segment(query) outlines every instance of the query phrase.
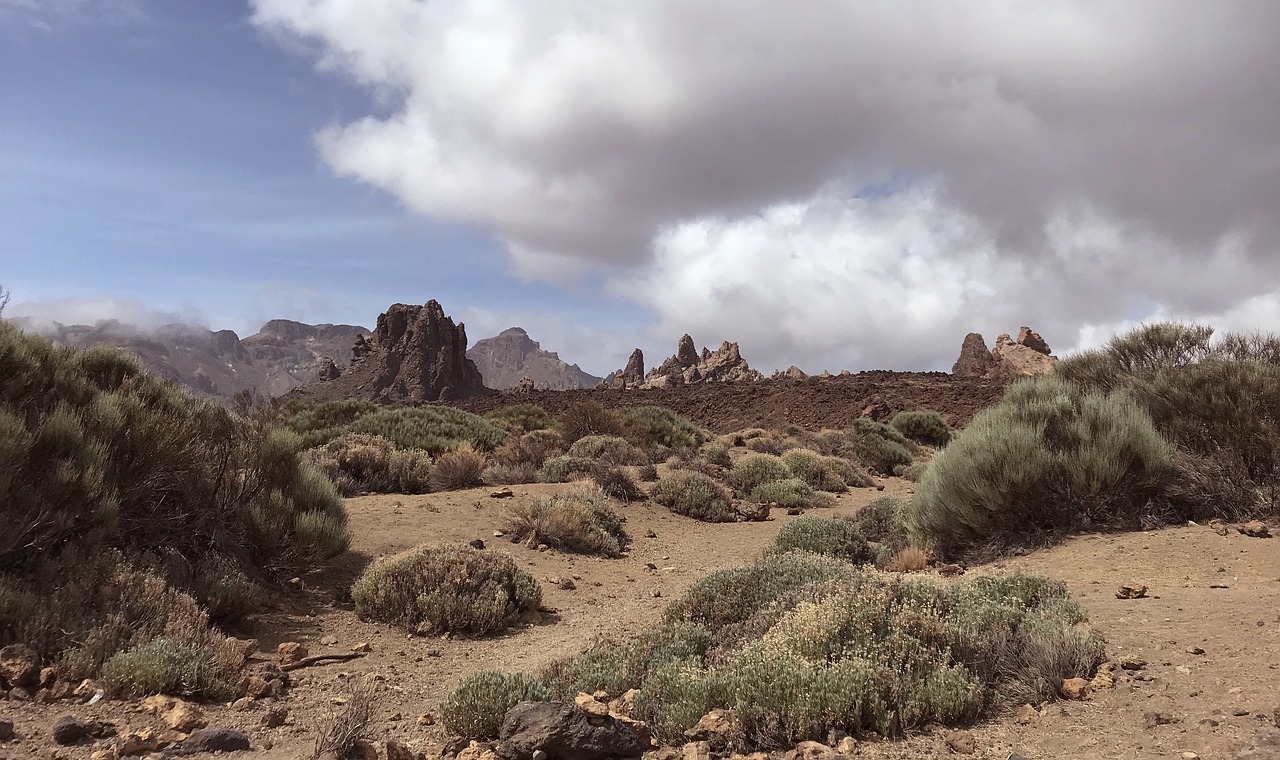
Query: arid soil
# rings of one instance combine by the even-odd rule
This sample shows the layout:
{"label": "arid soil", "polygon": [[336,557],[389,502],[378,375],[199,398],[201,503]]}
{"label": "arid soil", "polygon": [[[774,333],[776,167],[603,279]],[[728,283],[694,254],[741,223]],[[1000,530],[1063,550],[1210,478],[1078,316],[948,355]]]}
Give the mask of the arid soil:
{"label": "arid soil", "polygon": [[749,383],[718,383],[642,390],[600,389],[572,391],[538,391],[528,394],[501,393],[453,402],[455,406],[479,414],[514,403],[535,403],[554,415],[588,399],[610,408],[646,404],[669,408],[721,434],[751,427],[779,428],[791,422],[813,429],[847,427],[870,406],[878,406],[880,414],[910,410],[929,409],[942,413],[952,427],[963,427],[980,411],[1000,400],[1008,383],[999,380],[965,379],[944,373],[919,373],[872,371],[854,375],[802,380],[773,380]]}
{"label": "arid soil", "polygon": [[[626,559],[604,560],[530,549],[493,536],[509,503],[545,497],[564,485],[513,486],[513,500],[492,499],[486,489],[417,496],[368,496],[348,500],[356,543],[335,569],[310,576],[249,632],[267,654],[283,641],[300,641],[314,654],[350,652],[355,645],[368,642],[371,652],[360,659],[294,671],[294,683],[282,703],[291,713],[285,726],[260,728],[265,703],[239,710],[223,705],[203,706],[212,725],[242,728],[249,733],[258,758],[302,758],[312,753],[316,726],[346,698],[355,679],[370,679],[378,689],[374,739],[397,739],[434,757],[446,735],[433,721],[440,701],[462,677],[487,668],[534,671],[556,658],[574,654],[601,637],[626,637],[656,624],[665,605],[706,572],[749,562],[790,518],[781,512],[769,522],[712,525],[673,515],[649,501],[620,507],[635,543]],[[1280,703],[1280,612],[1280,557],[1271,540],[1219,533],[1209,526],[1186,526],[1143,533],[1079,536],[1059,546],[968,572],[983,573],[1021,570],[1063,579],[1106,637],[1110,658],[1145,661],[1141,670],[1117,671],[1115,688],[1098,691],[1084,701],[1052,703],[1033,716],[1005,716],[974,727],[975,758],[1006,758],[1012,750],[1028,758],[1109,758],[1230,757],[1229,745],[1272,724],[1273,711]],[[489,551],[509,552],[543,582],[545,604],[559,611],[538,623],[483,641],[412,637],[392,627],[358,621],[344,590],[368,559],[432,541],[484,539]],[[63,713],[100,718],[133,728],[161,723],[132,704],[107,702],[86,706],[0,702],[0,716],[15,723],[19,742],[0,745],[0,758],[51,757],[88,758],[94,747],[59,748],[50,756],[50,725]],[[858,754],[886,758],[951,757],[941,731],[900,741],[863,742]],[[830,513],[852,513],[880,493],[871,488],[844,494]],[[1150,586],[1148,598],[1117,600],[1116,587],[1129,582]],[[912,484],[894,477],[881,481],[889,495],[909,495]],[[546,579],[572,577],[576,590],[561,590]]]}

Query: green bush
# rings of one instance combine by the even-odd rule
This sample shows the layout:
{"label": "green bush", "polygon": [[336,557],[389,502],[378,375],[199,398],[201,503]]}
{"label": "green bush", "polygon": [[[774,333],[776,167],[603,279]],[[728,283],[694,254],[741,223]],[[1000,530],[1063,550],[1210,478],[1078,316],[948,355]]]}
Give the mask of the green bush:
{"label": "green bush", "polygon": [[676,470],[661,478],[655,485],[652,492],[653,499],[673,512],[708,522],[731,522],[737,519],[736,514],[732,507],[729,493],[711,478],[701,473],[688,470]]}
{"label": "green bush", "polygon": [[574,460],[567,456],[557,456],[547,459],[537,473],[537,481],[541,483],[562,483],[571,481],[575,473],[574,466]]}
{"label": "green bush", "polygon": [[855,564],[870,564],[874,558],[866,539],[851,520],[843,519],[833,519],[805,516],[797,519],[783,526],[775,540],[772,551],[782,553],[794,550],[801,550],[845,560]]}
{"label": "green bush", "polygon": [[586,401],[569,408],[561,416],[558,423],[560,433],[566,445],[570,445],[582,438],[595,435],[612,436],[620,436],[625,432],[622,423],[617,414],[595,401]]}
{"label": "green bush", "polygon": [[362,492],[419,494],[428,492],[431,472],[431,457],[423,450],[398,450],[394,443],[385,438],[358,434],[347,434],[306,452],[303,457],[331,480],[343,496],[352,496]]}
{"label": "green bush", "polygon": [[[138,360],[106,346],[84,351],[59,346],[0,322],[0,525],[0,646],[19,642],[31,646],[44,660],[67,663],[82,678],[96,678],[112,656],[144,646],[164,634],[182,646],[213,648],[205,614],[191,618],[184,638],[167,627],[145,625],[119,589],[147,588],[147,617],[170,621],[155,610],[180,598],[206,605],[227,620],[245,614],[258,598],[256,583],[312,568],[345,549],[349,540],[343,503],[330,481],[299,458],[300,442],[295,434],[272,426],[264,417],[244,418],[144,373]],[[141,573],[144,567],[150,579],[146,584],[121,581]]]}
{"label": "green bush", "polygon": [[507,485],[526,484],[538,482],[538,469],[530,464],[504,464],[498,463],[486,467],[482,474],[482,478],[485,484],[494,486],[501,485]]}
{"label": "green bush", "polygon": [[778,507],[806,509],[830,507],[834,505],[834,498],[826,493],[814,491],[808,484],[797,478],[789,478],[783,480],[765,483],[757,486],[751,491],[750,496],[753,501],[768,504],[776,503]]}
{"label": "green bush", "polygon": [[351,591],[357,614],[363,619],[394,624],[410,631],[429,633],[449,632],[479,636],[503,630],[514,624],[522,613],[536,609],[541,603],[541,590],[536,580],[505,554],[472,548],[464,544],[443,544],[436,546],[421,546],[396,555],[375,560],[356,581]]}
{"label": "green bush", "polygon": [[1136,525],[1149,501],[1158,494],[1170,468],[1172,448],[1156,431],[1149,416],[1125,393],[1084,393],[1060,378],[1047,377],[1021,381],[1010,388],[1000,404],[981,413],[951,445],[939,451],[924,473],[903,519],[914,542],[944,556],[982,546],[1003,546],[1041,541],[1045,537],[1087,526]]}
{"label": "green bush", "polygon": [[864,418],[857,420],[850,432],[850,443],[854,456],[869,469],[882,475],[893,475],[897,465],[908,466],[914,461],[906,438],[898,431],[887,425]]}
{"label": "green bush", "polygon": [[216,699],[230,699],[239,696],[240,663],[225,658],[220,661],[215,652],[207,648],[178,642],[171,638],[162,636],[115,655],[102,666],[100,679],[105,690],[114,696],[126,698],[136,698],[153,694],[206,697]]}
{"label": "green bush", "polygon": [[906,506],[900,499],[892,497],[878,497],[859,510],[854,518],[854,523],[867,540],[882,545],[890,556],[906,548],[910,542],[902,516]]}
{"label": "green bush", "polygon": [[612,465],[597,464],[591,471],[592,480],[607,496],[625,502],[641,500],[645,499],[645,494],[626,470],[620,467]]}
{"label": "green bush", "polygon": [[697,448],[709,439],[707,432],[687,419],[668,409],[655,406],[642,405],[620,408],[617,415],[622,425],[625,437],[644,450]]}
{"label": "green bush", "polygon": [[945,446],[951,439],[952,433],[941,414],[933,411],[922,410],[902,412],[896,415],[890,422],[890,427],[899,432],[904,436],[919,443],[935,447]]}
{"label": "green bush", "polygon": [[791,474],[816,490],[838,493],[848,491],[848,485],[843,475],[852,469],[848,462],[837,457],[827,457],[809,449],[797,448],[784,452],[781,459]]}
{"label": "green bush", "polygon": [[500,408],[487,413],[484,418],[510,434],[519,435],[530,432],[551,429],[555,424],[555,420],[546,410],[536,404],[528,403],[519,403]]}
{"label": "green bush", "polygon": [[734,484],[745,494],[750,494],[758,485],[784,480],[792,477],[792,473],[780,457],[768,454],[761,454],[757,453],[741,457],[733,467],[731,477]]}
{"label": "green bush", "polygon": [[452,734],[468,740],[496,740],[506,713],[520,702],[539,702],[548,700],[548,691],[539,681],[522,674],[506,674],[495,671],[482,671],[463,680],[440,705],[442,724]]}
{"label": "green bush", "polygon": [[544,544],[555,549],[576,553],[614,558],[621,557],[630,540],[623,527],[624,519],[613,509],[608,496],[598,487],[583,485],[561,494],[537,501],[530,505],[516,505],[511,507],[501,529],[515,540],[524,541],[533,546]]}
{"label": "green bush", "polygon": [[641,450],[620,436],[592,435],[577,439],[568,450],[569,457],[615,465],[640,465],[649,461]]}
{"label": "green bush", "polygon": [[606,641],[598,643],[580,655],[552,662],[541,676],[552,697],[561,700],[571,700],[578,694],[600,691],[620,695],[631,689],[643,689],[649,674],[673,663],[684,663],[697,667],[711,647],[711,636],[705,628],[692,624],[675,622],[665,624],[623,643]]}
{"label": "green bush", "polygon": [[564,454],[561,437],[553,430],[537,430],[522,435],[509,437],[505,443],[493,452],[492,458],[497,465],[528,465],[536,470],[542,467],[547,458]]}
{"label": "green bush", "polygon": [[723,445],[716,443],[704,445],[701,451],[703,458],[710,464],[722,467],[731,467],[732,463],[728,448]]}
{"label": "green bush", "polygon": [[[506,432],[483,418],[452,407],[433,405],[429,406],[391,408],[381,407],[362,413],[345,423],[320,427],[313,426],[336,419],[340,421],[349,416],[324,412],[328,404],[320,404],[318,409],[305,411],[286,418],[285,424],[301,436],[306,447],[318,446],[345,434],[351,433],[377,436],[390,440],[400,449],[421,449],[435,456],[469,441],[480,451],[491,452],[507,438]],[[336,404],[351,404],[352,410],[367,408],[362,403],[329,402]]]}

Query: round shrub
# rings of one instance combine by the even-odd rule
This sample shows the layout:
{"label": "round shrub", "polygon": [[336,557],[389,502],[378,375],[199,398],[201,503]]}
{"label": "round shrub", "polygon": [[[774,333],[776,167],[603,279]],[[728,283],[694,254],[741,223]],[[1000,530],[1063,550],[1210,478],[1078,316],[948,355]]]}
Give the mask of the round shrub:
{"label": "round shrub", "polygon": [[829,507],[834,504],[834,498],[828,494],[814,491],[807,483],[794,477],[782,480],[757,485],[750,493],[752,500],[765,504],[775,504],[783,508],[799,508],[803,509]]}
{"label": "round shrub", "polygon": [[565,443],[570,444],[584,437],[595,435],[620,436],[624,431],[622,423],[617,414],[596,401],[586,401],[569,408],[560,417],[558,424],[559,431]]}
{"label": "round shrub", "polygon": [[464,442],[457,447],[440,455],[436,461],[430,473],[430,482],[432,491],[445,491],[465,489],[484,485],[483,476],[487,462],[486,456],[475,448],[470,442]]}
{"label": "round shrub", "polygon": [[907,466],[912,463],[913,457],[907,445],[907,439],[898,431],[887,425],[868,419],[858,419],[850,432],[850,444],[852,451],[861,463],[874,472],[887,476],[894,474],[895,468],[900,465]]}
{"label": "round shrub", "polygon": [[615,465],[640,465],[649,461],[643,452],[620,436],[592,435],[578,439],[568,450],[568,455],[573,458]]}
{"label": "round shrub", "polygon": [[659,480],[655,485],[652,492],[653,499],[673,512],[708,522],[731,522],[736,520],[736,514],[732,507],[729,493],[709,476],[691,470],[675,470]]}
{"label": "round shrub", "polygon": [[904,503],[899,499],[892,497],[878,497],[859,510],[854,517],[854,522],[866,540],[886,545],[888,554],[895,554],[910,545],[903,519]]}
{"label": "round shrub", "polygon": [[548,429],[554,426],[554,418],[544,409],[536,404],[528,403],[519,403],[496,409],[484,415],[486,419],[509,433],[518,435],[533,431]]}
{"label": "round shrub", "polygon": [[708,436],[705,431],[687,419],[668,409],[649,405],[641,405],[621,408],[617,413],[625,431],[624,436],[646,450],[697,448],[707,441]]}
{"label": "round shrub", "polygon": [[432,458],[424,450],[398,450],[393,442],[385,438],[360,434],[346,434],[305,453],[304,458],[331,479],[342,495],[351,496],[363,492],[418,494],[428,492]]}
{"label": "round shrub", "polygon": [[904,522],[914,542],[945,556],[979,546],[1039,543],[1047,536],[1092,525],[1136,524],[1170,469],[1172,448],[1156,431],[1149,416],[1127,394],[1082,392],[1058,377],[1044,377],[1015,383],[999,404],[981,413],[952,444],[939,451],[922,475],[915,496],[904,513]]}
{"label": "round shrub", "polygon": [[848,490],[848,485],[841,475],[842,470],[851,469],[846,462],[835,457],[826,457],[810,449],[796,448],[784,452],[781,457],[782,461],[793,476],[803,481],[812,488],[816,490],[839,493]]}
{"label": "round shrub", "polygon": [[786,524],[780,531],[774,542],[773,551],[786,552],[792,550],[801,550],[846,560],[855,564],[866,564],[872,562],[873,554],[866,539],[849,519],[833,519],[805,516]]}
{"label": "round shrub", "polygon": [[536,680],[523,674],[508,674],[496,671],[483,671],[466,678],[440,705],[442,723],[451,734],[470,740],[496,740],[506,712],[519,703],[528,701],[535,702],[547,701],[549,697],[546,688]]}
{"label": "round shrub", "polygon": [[568,482],[573,478],[574,470],[574,460],[567,456],[557,456],[546,459],[536,476],[538,483],[561,483]]}
{"label": "round shrub", "polygon": [[574,553],[594,555],[612,558],[620,557],[630,540],[623,527],[624,520],[612,507],[608,497],[600,488],[581,484],[562,494],[527,505],[516,505],[511,507],[502,529],[514,539],[525,541],[531,545],[545,544],[553,548]]}
{"label": "round shrub", "polygon": [[749,494],[759,485],[779,481],[792,477],[792,473],[780,457],[769,454],[756,453],[741,457],[732,469],[732,480],[745,494]]}
{"label": "round shrub", "polygon": [[951,439],[952,433],[941,414],[927,410],[901,412],[890,421],[890,427],[899,432],[907,438],[923,444],[935,447],[945,446]]}
{"label": "round shrub", "polygon": [[716,443],[712,443],[704,446],[701,451],[703,458],[710,464],[725,467],[730,467],[732,463],[728,448],[722,444]]}
{"label": "round shrub", "polygon": [[478,636],[502,630],[514,624],[522,613],[536,609],[541,603],[541,589],[534,577],[517,566],[511,556],[491,551],[474,549],[464,544],[445,544],[436,546],[421,546],[396,555],[375,560],[356,581],[351,590],[357,614],[363,619],[394,624],[411,631],[430,633],[452,632]]}

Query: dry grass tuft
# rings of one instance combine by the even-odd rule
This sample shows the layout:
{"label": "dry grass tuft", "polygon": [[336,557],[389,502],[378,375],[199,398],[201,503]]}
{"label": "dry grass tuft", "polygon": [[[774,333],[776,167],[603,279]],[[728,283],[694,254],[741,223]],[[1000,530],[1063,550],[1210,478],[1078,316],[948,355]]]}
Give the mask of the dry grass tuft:
{"label": "dry grass tuft", "polygon": [[465,442],[441,455],[436,461],[430,477],[432,491],[442,491],[459,490],[484,485],[484,473],[487,462],[486,457],[469,442]]}
{"label": "dry grass tuft", "polygon": [[582,484],[574,487],[564,493],[526,505],[518,505],[511,507],[501,529],[514,538],[532,545],[544,544],[563,551],[614,558],[622,556],[630,540],[622,526],[624,521],[611,507],[608,496],[597,486]]}
{"label": "dry grass tuft", "polygon": [[317,728],[316,744],[313,759],[327,755],[342,758],[354,757],[357,746],[363,741],[370,741],[375,702],[374,690],[370,684],[358,681],[353,686],[345,704],[330,714]]}
{"label": "dry grass tuft", "polygon": [[919,572],[926,569],[932,560],[931,554],[927,551],[918,547],[910,546],[896,553],[885,566],[885,571],[899,573]]}

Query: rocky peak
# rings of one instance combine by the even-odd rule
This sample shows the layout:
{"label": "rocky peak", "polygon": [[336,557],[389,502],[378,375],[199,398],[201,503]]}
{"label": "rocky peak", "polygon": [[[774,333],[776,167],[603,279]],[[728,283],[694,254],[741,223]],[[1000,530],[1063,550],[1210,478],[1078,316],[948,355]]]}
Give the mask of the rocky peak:
{"label": "rocky peak", "polygon": [[699,352],[690,336],[686,334],[680,339],[676,353],[646,375],[642,387],[650,388],[716,382],[753,381],[764,379],[760,373],[750,368],[741,355],[738,344],[724,341],[718,350],[712,351],[706,348]]}
{"label": "rocky peak", "polygon": [[616,370],[608,375],[598,384],[596,388],[633,388],[638,387],[644,382],[645,376],[643,351],[637,347],[631,354],[625,367],[620,370]]}
{"label": "rocky peak", "polygon": [[480,340],[467,353],[467,357],[475,362],[487,386],[502,390],[513,388],[523,379],[529,379],[541,388],[555,390],[568,390],[593,387],[600,379],[583,371],[575,364],[571,365],[561,360],[557,353],[543,350],[539,342],[532,340],[523,328],[513,326],[493,337]]}
{"label": "rocky peak", "polygon": [[1023,325],[1016,341],[1007,333],[998,335],[994,348],[988,351],[983,337],[978,333],[969,333],[964,339],[960,356],[952,369],[952,374],[961,377],[976,379],[990,378],[1011,380],[1021,377],[1052,373],[1058,360],[1052,355],[1048,344],[1038,333]]}

